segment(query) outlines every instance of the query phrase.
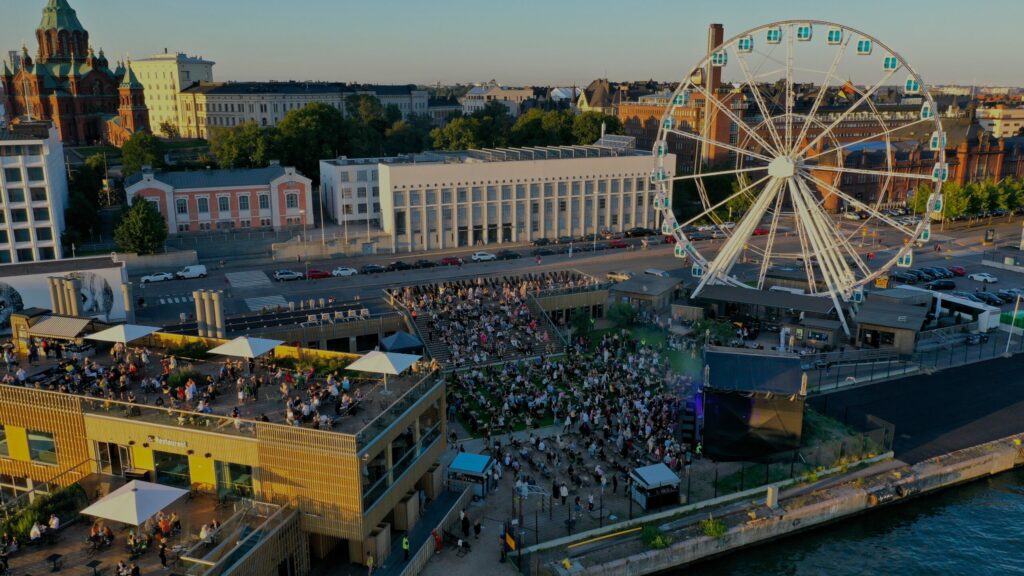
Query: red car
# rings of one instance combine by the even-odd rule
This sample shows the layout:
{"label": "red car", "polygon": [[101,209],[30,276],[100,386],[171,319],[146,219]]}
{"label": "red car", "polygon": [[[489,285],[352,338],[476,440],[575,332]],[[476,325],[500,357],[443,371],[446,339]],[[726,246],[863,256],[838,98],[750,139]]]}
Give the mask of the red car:
{"label": "red car", "polygon": [[677,238],[673,235],[665,235],[664,239],[664,243],[667,244],[674,244],[677,242]]}
{"label": "red car", "polygon": [[755,228],[752,234],[754,236],[768,235],[770,233],[770,229],[768,228],[759,227]]}
{"label": "red car", "polygon": [[613,239],[608,242],[608,248],[625,248],[628,246],[626,242],[620,239]]}
{"label": "red car", "polygon": [[306,276],[309,279],[321,279],[333,277],[330,272],[317,269],[310,269]]}
{"label": "red car", "polygon": [[440,260],[439,264],[443,266],[459,266],[464,262],[461,258],[449,256],[450,257],[445,257]]}
{"label": "red car", "polygon": [[960,266],[950,266],[948,269],[952,272],[954,276],[958,277],[962,277],[966,275],[966,269]]}

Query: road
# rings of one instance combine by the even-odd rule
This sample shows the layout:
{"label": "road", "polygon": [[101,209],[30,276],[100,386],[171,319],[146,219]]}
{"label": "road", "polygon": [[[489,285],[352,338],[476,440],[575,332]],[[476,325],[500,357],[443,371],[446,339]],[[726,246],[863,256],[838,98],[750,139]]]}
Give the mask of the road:
{"label": "road", "polygon": [[[257,311],[264,307],[304,299],[335,298],[341,302],[359,299],[365,302],[376,298],[388,287],[486,275],[573,269],[602,278],[610,271],[627,271],[640,273],[649,268],[665,269],[674,276],[691,281],[690,270],[674,257],[672,245],[656,244],[646,249],[640,248],[638,240],[632,240],[633,249],[611,249],[594,252],[577,250],[581,246],[588,249],[591,243],[573,244],[573,254],[544,255],[539,265],[530,254],[533,246],[509,246],[523,256],[519,259],[478,263],[468,261],[474,249],[447,251],[444,256],[461,256],[467,263],[461,267],[442,267],[348,277],[280,283],[271,281],[273,270],[290,267],[283,264],[269,264],[241,270],[228,266],[224,270],[211,268],[208,278],[172,281],[147,285],[135,292],[145,300],[145,307],[137,312],[139,321],[163,324],[177,322],[181,313],[192,313],[191,292],[202,288],[226,290],[225,310],[228,315]],[[945,233],[935,230],[934,237],[945,246],[943,253],[934,253],[929,246],[915,251],[914,266],[962,264],[969,272],[984,270],[981,264],[983,228]],[[397,257],[388,255],[309,262],[311,268],[329,270],[342,265],[358,268],[367,263],[386,264]],[[1000,270],[984,269],[1000,277],[1000,283],[989,287],[1024,286],[1024,275]],[[993,224],[1002,238],[1019,234],[1020,222]],[[714,255],[722,243],[721,239],[696,242],[703,255]],[[863,254],[873,250],[881,255],[871,263],[880,266],[885,248],[871,243],[870,238],[864,247],[855,246]],[[965,278],[957,278],[957,289],[972,292],[981,285]],[[753,274],[757,267],[754,263],[741,264],[735,267],[736,274]],[[795,249],[796,237],[777,239],[783,250]],[[409,263],[425,256],[419,253],[400,257]],[[765,242],[765,237],[754,237],[749,243],[755,246]],[[304,271],[305,267],[291,263],[290,269]],[[884,235],[875,242],[897,241]],[[508,246],[486,247],[493,252]],[[758,256],[751,250],[748,255],[752,260]],[[436,261],[441,255],[426,255]],[[848,226],[856,223],[841,222]]]}

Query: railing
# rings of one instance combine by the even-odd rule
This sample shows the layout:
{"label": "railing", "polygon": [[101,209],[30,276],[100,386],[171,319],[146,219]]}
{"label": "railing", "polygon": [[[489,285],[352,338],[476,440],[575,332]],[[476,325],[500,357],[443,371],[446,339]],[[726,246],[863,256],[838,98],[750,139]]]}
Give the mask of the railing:
{"label": "railing", "polygon": [[[179,558],[179,562],[188,565],[184,573],[192,576],[220,576],[228,574],[256,549],[291,517],[287,508],[262,502],[243,501],[235,505],[237,512],[223,524],[210,541],[197,543]],[[197,553],[205,552],[202,556]]]}
{"label": "railing", "polygon": [[[92,473],[93,460],[87,459],[74,466],[55,475],[42,482],[35,483],[32,489],[22,493],[11,499],[3,499],[1,508],[5,521],[13,515],[30,504],[37,496],[47,496],[64,484],[61,480],[68,480],[73,479],[77,482]],[[71,519],[61,518],[66,523]],[[69,480],[67,484],[73,484]]]}
{"label": "railing", "polygon": [[356,435],[357,447],[361,449],[371,445],[375,439],[411,408],[415,404],[421,399],[431,394],[435,388],[443,385],[443,380],[440,375],[430,372],[421,377],[419,381],[403,394],[393,403],[383,410],[360,430]]}
{"label": "railing", "polygon": [[[418,550],[409,559],[399,576],[417,576],[433,556],[436,550],[436,545],[433,537],[428,537]],[[436,530],[440,535],[445,531],[453,531],[459,517],[459,512],[467,508],[473,497],[472,488],[466,488],[444,518],[437,525]]]}
{"label": "railing", "polygon": [[560,288],[552,288],[538,291],[533,293],[536,298],[543,298],[553,296],[558,296],[606,290],[615,284],[615,282],[594,282],[596,283],[579,286],[575,286]]}
{"label": "railing", "polygon": [[[569,344],[568,340],[562,332],[554,323],[540,305],[532,293],[527,295],[527,304],[532,313],[540,318],[546,327],[547,331],[555,335],[562,344],[563,350],[568,348]],[[549,352],[545,350],[545,354]]]}

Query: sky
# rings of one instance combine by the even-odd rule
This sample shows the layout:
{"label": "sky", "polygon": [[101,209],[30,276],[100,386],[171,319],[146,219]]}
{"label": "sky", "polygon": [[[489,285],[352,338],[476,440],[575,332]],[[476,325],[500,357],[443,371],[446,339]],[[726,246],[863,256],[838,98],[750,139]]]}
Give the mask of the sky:
{"label": "sky", "polygon": [[[702,58],[709,23],[723,23],[726,39],[749,28],[778,20],[807,18],[838,22],[873,35],[900,53],[930,84],[1024,85],[1024,51],[1019,46],[1024,7],[1022,0],[712,0],[366,0],[70,0],[96,49],[104,48],[109,59],[124,57],[139,58],[168,49],[202,56],[215,62],[215,80],[311,80],[384,83],[449,84],[495,80],[506,85],[585,85],[598,76],[618,80],[676,80]],[[0,0],[0,47],[5,53],[26,43],[34,56],[36,48],[34,33],[47,0]]]}

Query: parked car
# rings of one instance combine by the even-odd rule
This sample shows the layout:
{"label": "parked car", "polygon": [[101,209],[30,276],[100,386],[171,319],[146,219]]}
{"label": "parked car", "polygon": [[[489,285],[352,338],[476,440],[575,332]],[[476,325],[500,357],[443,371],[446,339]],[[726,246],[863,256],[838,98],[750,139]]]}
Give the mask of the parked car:
{"label": "parked car", "polygon": [[519,253],[514,251],[508,250],[502,250],[497,253],[497,260],[509,260],[518,259],[522,257]]}
{"label": "parked car", "polygon": [[619,239],[624,237],[624,233],[621,231],[614,231],[606,229],[601,232],[601,237],[605,239]]}
{"label": "parked car", "polygon": [[969,345],[976,345],[980,343],[987,343],[989,340],[989,335],[985,333],[972,333],[967,335],[965,342]]}
{"label": "parked car", "polygon": [[175,273],[176,277],[180,279],[203,278],[207,277],[207,267],[204,265],[190,265],[183,268]]}
{"label": "parked car", "polygon": [[677,239],[674,235],[670,234],[664,236],[664,243],[667,244],[673,244],[677,243]]}
{"label": "parked car", "polygon": [[437,263],[430,260],[425,259],[421,259],[414,262],[414,267],[422,269],[427,268],[432,268],[437,266]]}
{"label": "parked car", "polygon": [[1009,303],[1015,301],[1021,293],[1021,290],[1017,288],[1009,288],[1007,289],[1002,289],[996,292],[996,294],[1003,298],[1006,303]]}
{"label": "parked car", "polygon": [[644,274],[646,274],[663,278],[667,278],[671,275],[666,271],[661,269],[653,268],[649,268],[644,271]]}
{"label": "parked car", "polygon": [[966,270],[962,266],[958,266],[950,266],[949,269],[953,274],[954,276],[958,277],[962,277],[966,275]]}
{"label": "parked car", "polygon": [[309,269],[305,276],[309,279],[323,279],[332,277],[332,274],[326,271],[318,269]]}
{"label": "parked car", "polygon": [[857,221],[861,220],[861,219],[860,215],[855,212],[844,212],[843,214],[843,218],[848,220]]}
{"label": "parked car", "polygon": [[692,242],[707,240],[711,239],[711,237],[708,233],[697,231],[698,232],[688,233],[687,238]]}
{"label": "parked car", "polygon": [[730,221],[725,221],[727,222],[722,222],[719,226],[719,228],[728,230],[729,229],[735,228],[736,224],[735,223]]}
{"label": "parked car", "polygon": [[557,243],[560,244],[570,244],[574,242],[575,242],[575,238],[572,236],[562,236],[557,239]]}
{"label": "parked car", "polygon": [[360,268],[360,274],[369,274],[382,273],[386,271],[385,267],[381,265],[377,264],[366,264]]}
{"label": "parked car", "polygon": [[891,271],[889,274],[890,281],[894,282],[898,282],[912,285],[917,283],[918,281],[917,277],[906,273],[901,271]]}
{"label": "parked car", "polygon": [[608,242],[607,247],[617,249],[623,249],[628,247],[628,244],[624,240],[618,239],[613,239]]}
{"label": "parked car", "polygon": [[925,281],[931,281],[939,278],[927,269],[925,268],[917,268],[919,269],[908,270],[909,273],[915,274]]}
{"label": "parked car", "polygon": [[460,266],[464,261],[460,258],[452,256],[448,256],[443,258],[438,262],[442,266]]}
{"label": "parked car", "polygon": [[766,235],[770,233],[770,229],[768,228],[762,227],[758,227],[753,230],[752,236],[757,236]]}
{"label": "parked car", "polygon": [[551,242],[550,240],[546,238],[539,238],[534,240],[533,241],[531,245],[540,247],[541,246],[546,246],[552,243]]}
{"label": "parked car", "polygon": [[980,292],[976,292],[975,296],[979,298],[984,302],[993,306],[999,307],[1004,304],[1003,300],[998,296],[994,294],[989,292],[982,291]]}
{"label": "parked car", "polygon": [[962,291],[957,291],[952,293],[953,295],[978,303],[983,303],[983,300],[971,293]]}
{"label": "parked car", "polygon": [[413,269],[415,267],[413,265],[406,262],[399,260],[390,262],[386,267],[387,271],[404,271]]}
{"label": "parked car", "polygon": [[496,255],[492,253],[484,251],[480,251],[474,253],[471,257],[471,261],[478,262],[493,261],[497,259]]}
{"label": "parked car", "polygon": [[636,273],[625,271],[618,271],[616,272],[610,272],[606,275],[608,280],[617,282],[626,281],[634,277]]}
{"label": "parked car", "polygon": [[285,269],[274,271],[273,276],[275,280],[282,282],[287,281],[291,281],[300,280],[304,278],[303,272],[294,271]]}
{"label": "parked car", "polygon": [[552,255],[555,253],[552,249],[544,248],[538,248],[531,251],[531,255],[536,256],[547,256]]}
{"label": "parked car", "polygon": [[969,275],[968,274],[968,278],[972,280],[984,283],[994,283],[998,282],[998,278],[995,276],[986,272],[977,272]]}
{"label": "parked car", "polygon": [[953,272],[946,268],[942,267],[929,267],[925,269],[934,273],[938,278],[949,279],[954,277]]}
{"label": "parked car", "polygon": [[625,232],[625,237],[630,238],[643,237],[648,235],[648,229],[641,227],[635,227],[630,229]]}
{"label": "parked car", "polygon": [[596,235],[592,233],[588,233],[590,234],[581,235],[578,239],[579,242],[589,242],[593,243],[596,239]]}
{"label": "parked car", "polygon": [[359,273],[356,269],[349,267],[337,267],[332,272],[332,276],[337,277],[344,277],[356,275]]}
{"label": "parked car", "polygon": [[956,288],[956,284],[952,280],[944,279],[939,279],[928,282],[925,287],[931,290],[953,290]]}
{"label": "parked car", "polygon": [[175,279],[175,275],[169,272],[160,272],[156,273],[143,276],[140,280],[140,284],[145,284],[155,282],[159,282],[171,280]]}
{"label": "parked car", "polygon": [[926,282],[932,280],[933,278],[915,269],[908,269],[903,271],[906,274],[914,277],[917,281],[922,282]]}

